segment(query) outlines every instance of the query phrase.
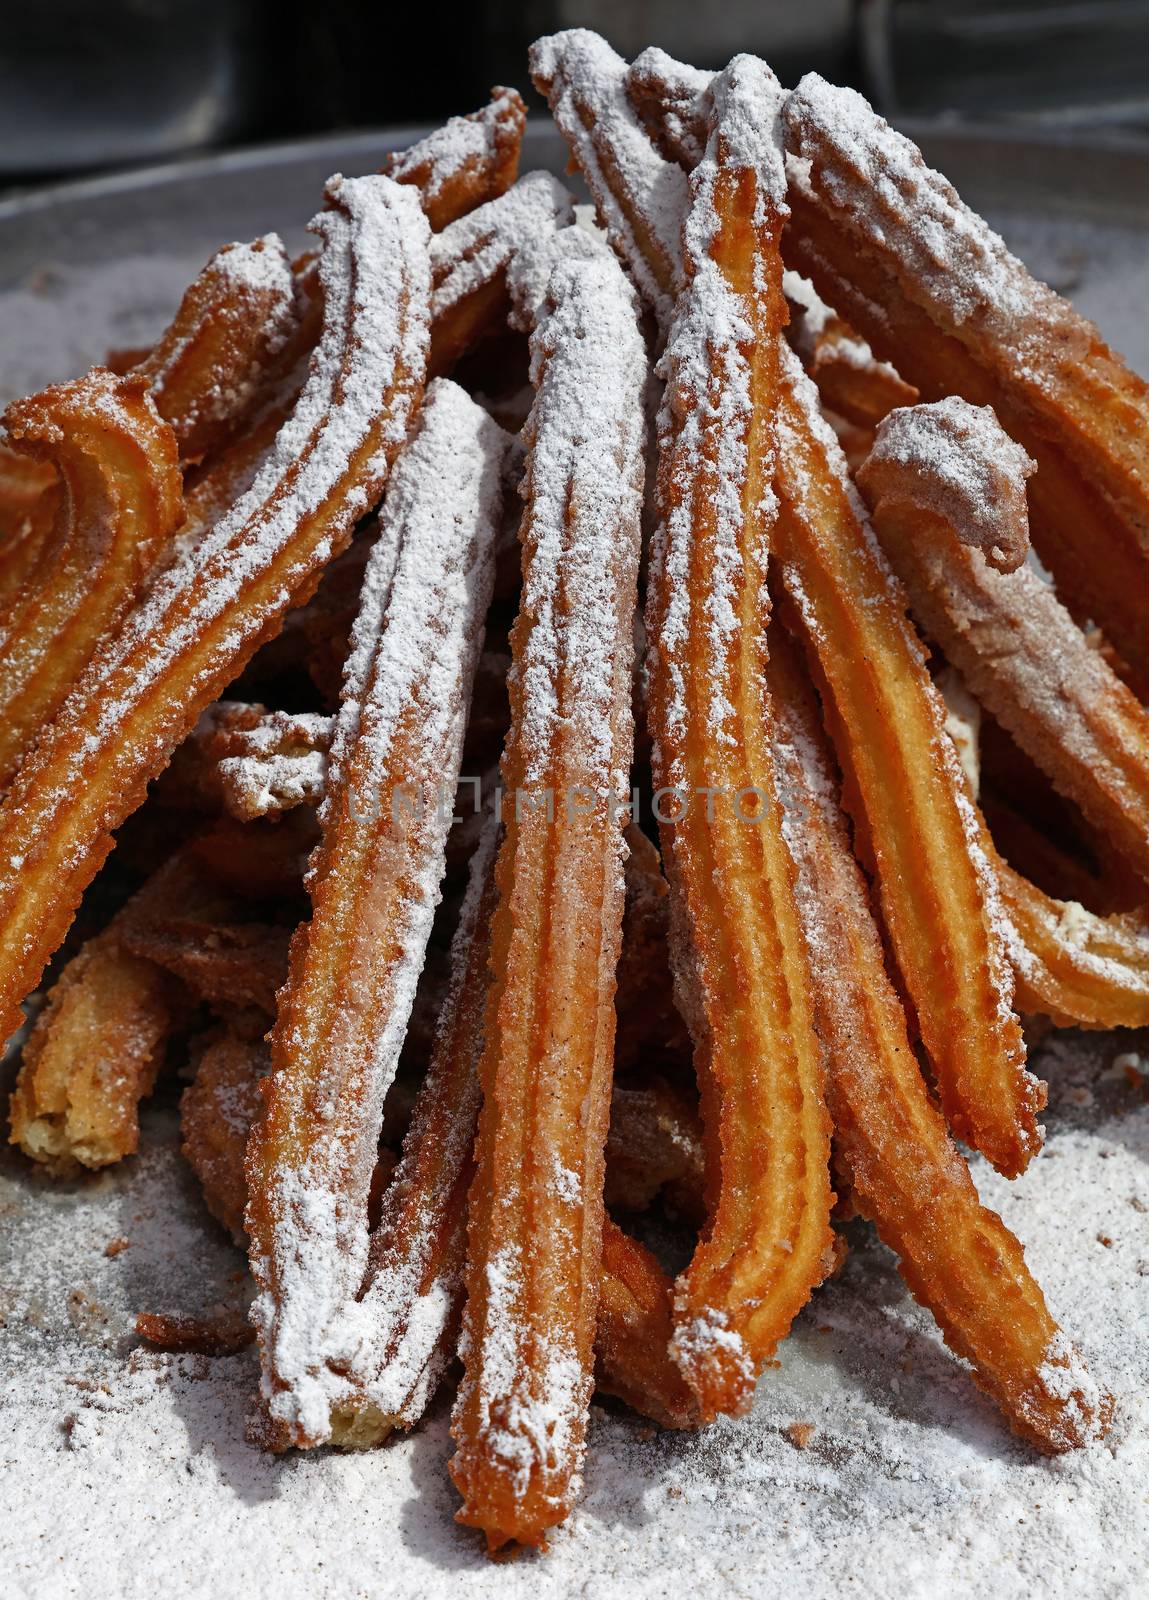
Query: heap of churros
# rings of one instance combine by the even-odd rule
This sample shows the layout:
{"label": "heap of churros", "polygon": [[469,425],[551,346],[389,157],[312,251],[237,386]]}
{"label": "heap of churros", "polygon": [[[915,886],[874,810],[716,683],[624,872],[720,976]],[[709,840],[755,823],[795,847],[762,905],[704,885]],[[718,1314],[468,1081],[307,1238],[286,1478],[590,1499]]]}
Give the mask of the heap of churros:
{"label": "heap of churros", "polygon": [[[650,49],[631,64],[579,29],[538,41],[529,65],[593,201],[593,217],[548,173],[517,174],[526,110],[510,89],[361,178],[332,178],[312,227],[318,247],[293,263],[274,236],[221,249],[154,348],[9,406],[0,454],[0,1020],[22,1042],[10,1135],[28,1157],[61,1176],[106,1166],[138,1148],[140,1104],[168,1063],[184,1066],[183,1147],[214,1217],[249,1249],[255,1289],[250,1328],[140,1312],[140,1335],[168,1350],[237,1351],[257,1336],[263,1381],[253,1441],[269,1449],[370,1446],[415,1423],[459,1356],[450,1475],[488,1546],[543,1546],[577,1501],[595,1387],[664,1426],[688,1430],[745,1410],[798,1313],[847,1250],[842,1217],[871,1220],[915,1295],[1017,1434],[1049,1452],[1100,1439],[1115,1405],[1047,1304],[1011,1231],[980,1201],[961,1143],[1013,1178],[1039,1153],[1044,1087],[1027,1070],[1023,1019],[1093,1028],[1149,1025],[1149,633],[1149,390],[861,99],[810,75],[791,93],[753,56],[706,74]],[[622,1223],[653,1210],[689,1244],[676,1280]]]}

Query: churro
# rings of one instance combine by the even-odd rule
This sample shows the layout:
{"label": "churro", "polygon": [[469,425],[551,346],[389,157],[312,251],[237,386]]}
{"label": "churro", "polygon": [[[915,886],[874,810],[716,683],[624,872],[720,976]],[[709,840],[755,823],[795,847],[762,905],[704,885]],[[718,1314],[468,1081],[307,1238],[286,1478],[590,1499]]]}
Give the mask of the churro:
{"label": "churro", "polygon": [[766,655],[766,562],[777,504],[770,488],[778,450],[772,422],[778,402],[781,331],[786,318],[778,243],[785,216],[785,185],[776,122],[783,92],[763,64],[739,56],[712,86],[714,122],[686,227],[687,284],[678,300],[663,362],[667,388],[660,420],[659,498],[662,523],[654,550],[648,611],[654,785],[682,814],[662,824],[665,858],[683,929],[676,939],[677,980],[695,1044],[707,1141],[708,1217],[695,1257],[676,1287],[674,1353],[706,1416],[747,1407],[758,1374],[830,1263],[829,1121],[822,1098],[822,1055],[815,1029],[808,957],[794,902],[794,867],[782,835],[770,740],[770,708],[760,686]]}
{"label": "churro", "polygon": [[366,1206],[386,1091],[395,1071],[438,897],[466,714],[493,578],[493,547],[500,511],[507,437],[455,384],[438,379],[430,390],[381,512],[379,536],[368,564],[332,746],[319,849],[308,872],[313,914],[297,931],[274,1034],[266,1110],[249,1143],[247,1225],[258,1294],[253,1313],[259,1330],[269,1446],[314,1445],[332,1436],[332,1414],[348,1396],[347,1362],[357,1343],[355,1308],[368,1250]]}
{"label": "churro", "polygon": [[414,185],[420,191],[423,208],[433,231],[439,232],[459,217],[504,193],[514,182],[518,168],[520,148],[526,121],[526,106],[514,88],[495,87],[487,105],[468,115],[452,117],[445,125],[403,151],[390,155],[381,170],[398,183]]}
{"label": "churro", "polygon": [[614,1026],[613,990],[623,907],[621,807],[628,795],[632,637],[644,478],[643,395],[647,369],[634,294],[608,251],[557,261],[531,345],[534,401],[527,425],[522,599],[512,638],[511,727],[503,763],[505,836],[496,869],[500,900],[492,938],[492,984],[480,1071],[483,1099],[470,1204],[463,1378],[451,1425],[457,1448],[450,1472],[464,1499],[459,1519],[482,1528],[492,1549],[512,1540],[537,1546],[567,1514],[578,1488],[593,1375],[593,1343],[600,1284],[603,1172]]}
{"label": "churro", "polygon": [[102,639],[115,629],[141,592],[155,562],[183,518],[177,440],[157,412],[142,377],[118,378],[97,369],[86,377],[10,405],[3,418],[10,447],[56,469],[60,487],[49,491],[56,514],[0,630],[0,794],[8,787],[22,756],[68,696]]}
{"label": "churro", "polygon": [[1028,544],[1025,487],[1035,467],[988,410],[953,397],[934,404],[895,411],[879,426],[874,448],[857,475],[884,550],[905,585],[915,617],[961,672],[969,688],[1089,821],[1149,878],[1149,714],[1086,638],[1049,585],[1024,561]]}

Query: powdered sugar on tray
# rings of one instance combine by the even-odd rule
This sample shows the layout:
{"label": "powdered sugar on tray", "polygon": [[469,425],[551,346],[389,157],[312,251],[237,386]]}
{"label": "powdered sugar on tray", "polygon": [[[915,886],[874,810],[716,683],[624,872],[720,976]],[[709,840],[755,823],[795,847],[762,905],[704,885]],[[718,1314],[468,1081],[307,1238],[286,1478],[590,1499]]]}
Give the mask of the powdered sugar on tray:
{"label": "powdered sugar on tray", "polygon": [[420,1430],[372,1453],[270,1458],[243,1442],[245,1412],[257,1378],[252,1354],[212,1361],[135,1351],[130,1319],[138,1309],[241,1310],[245,1290],[232,1277],[243,1262],[208,1217],[180,1157],[172,1112],[147,1112],[142,1156],[88,1183],[49,1185],[11,1155],[0,1165],[6,1376],[0,1383],[5,1569],[14,1592],[35,1600],[71,1595],[133,1597],[219,1592],[277,1596],[440,1595],[663,1595],[718,1581],[734,1595],[774,1596],[797,1586],[812,1600],[897,1588],[901,1595],[1132,1595],[1149,1558],[1145,1481],[1149,1464],[1149,1114],[1141,1071],[1149,1038],[1063,1035],[1040,1052],[1035,1066],[1052,1084],[1050,1146],[1013,1185],[975,1164],[981,1194],[1020,1235],[1052,1306],[1120,1402],[1109,1441],[1051,1461],[1011,1439],[865,1228],[850,1228],[852,1253],[841,1276],[820,1289],[760,1386],[753,1415],[694,1436],[655,1433],[637,1417],[595,1406],[583,1501],[544,1559],[493,1566],[452,1519],[457,1500],[446,1476],[446,1395]]}

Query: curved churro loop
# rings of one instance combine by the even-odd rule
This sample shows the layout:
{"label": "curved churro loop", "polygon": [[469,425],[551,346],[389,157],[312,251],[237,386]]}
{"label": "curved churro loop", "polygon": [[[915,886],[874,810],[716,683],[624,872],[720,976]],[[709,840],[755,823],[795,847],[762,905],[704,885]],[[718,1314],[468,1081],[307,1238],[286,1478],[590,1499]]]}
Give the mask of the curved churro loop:
{"label": "curved churro loop", "polygon": [[1017,979],[1017,1004],[1021,1010],[1048,1016],[1058,1025],[1103,1028],[1149,1026],[1149,925],[1143,912],[1115,913],[1103,917],[1089,912],[1077,902],[1053,899],[993,853],[1006,914],[1013,932],[1009,947]]}
{"label": "curved churro loop", "polygon": [[[1149,1025],[1149,930],[1143,909],[1109,911],[1102,916],[1079,902],[1110,899],[1113,888],[1071,855],[1030,816],[1023,816],[999,795],[982,799],[982,847],[997,876],[1005,917],[1005,928],[1016,981],[1016,1002],[1020,1012],[1047,1016],[1059,1026],[1109,1027]],[[957,748],[972,794],[978,797],[981,777],[980,707],[952,665],[937,680],[947,702],[947,729]],[[1023,783],[1040,781],[1040,775],[1021,758],[1018,775]],[[1001,778],[1002,735],[994,746],[994,776]],[[1056,882],[1056,890],[1038,887],[1031,872],[1046,884]]]}
{"label": "curved churro loop", "polygon": [[248,244],[229,244],[217,251],[185,294],[175,318],[157,344],[134,371],[148,382],[157,411],[173,427],[183,462],[196,461],[220,448],[242,421],[271,374],[299,320],[292,267],[281,240],[272,234]]}
{"label": "curved churro loop", "polygon": [[508,437],[459,387],[440,379],[429,390],[415,434],[395,469],[365,576],[332,746],[321,843],[309,872],[312,918],[297,931],[272,1041],[273,1070],[266,1087],[267,1106],[249,1144],[247,1225],[258,1292],[252,1315],[260,1334],[268,1447],[311,1446],[331,1437],[333,1413],[349,1396],[348,1363],[359,1342],[355,1303],[368,1259],[367,1196],[376,1157],[384,1096],[395,1073],[439,893],[470,692],[493,581],[493,546],[499,523]]}
{"label": "curved churro loop", "polygon": [[483,1100],[470,1205],[463,1378],[451,1425],[458,1448],[450,1469],[464,1500],[459,1520],[483,1528],[492,1549],[510,1540],[537,1546],[566,1515],[577,1492],[593,1378],[593,1343],[600,1284],[603,1169],[614,1033],[613,991],[623,906],[621,809],[625,806],[632,746],[631,669],[644,466],[643,394],[648,370],[634,295],[610,253],[600,248],[590,259],[559,260],[531,347],[535,397],[527,427],[522,601],[512,637],[511,727],[503,763],[505,839],[496,869],[500,900],[492,937],[492,986],[480,1072]]}
{"label": "curved churro loop", "polygon": [[546,172],[531,172],[521,177],[506,193],[451,223],[432,239],[432,339],[429,369],[433,374],[450,371],[462,355],[490,330],[504,323],[508,312],[506,275],[511,257],[525,250],[535,238],[546,236],[573,222],[573,201],[566,188]]}
{"label": "curved churro loop", "polygon": [[[56,523],[62,492],[54,470],[45,463],[46,473],[31,476],[24,487],[15,486],[13,496],[7,507],[0,509],[0,615],[6,615],[17,602],[38,561]],[[0,471],[4,470],[2,460],[6,456],[13,461],[23,458],[0,444]],[[28,458],[28,466],[38,468],[42,465]],[[9,512],[12,518],[10,523],[2,520]]]}
{"label": "curved churro loop", "polygon": [[584,29],[570,29],[536,41],[530,51],[530,71],[536,88],[546,97],[556,123],[588,185],[611,244],[628,269],[663,330],[668,326],[681,278],[681,227],[690,201],[687,177],[677,164],[664,158],[651,141],[627,95],[627,65],[601,37]]}
{"label": "curved churro loop", "polygon": [[945,727],[944,707],[926,669],[922,645],[906,617],[904,595],[882,557],[833,435],[820,416],[815,388],[787,349],[781,402],[778,487],[782,504],[777,543],[784,585],[816,664],[834,743],[847,777],[846,802],[875,871],[882,913],[951,1128],[1009,1176],[1021,1171],[1038,1147],[1041,1088],[1026,1070],[1024,1041],[1011,1008],[1012,984],[994,874],[981,849],[979,822]]}
{"label": "curved churro loop", "polygon": [[424,212],[433,231],[438,233],[451,222],[504,193],[515,182],[527,108],[515,88],[496,87],[491,90],[490,103],[470,115],[453,117],[443,126],[404,151],[390,155],[381,170],[396,182],[413,185],[420,190]]}
{"label": "curved churro loop", "polygon": [[676,1286],[674,1354],[705,1415],[746,1409],[759,1372],[830,1265],[829,1121],[823,1104],[821,1047],[815,1033],[808,958],[794,903],[793,864],[782,836],[770,741],[770,708],[760,686],[766,654],[766,563],[776,505],[770,485],[777,451],[771,423],[778,399],[780,334],[786,318],[778,243],[784,216],[784,177],[775,124],[783,92],[761,62],[739,56],[712,86],[716,120],[705,157],[693,176],[694,199],[685,233],[687,284],[678,302],[662,366],[668,387],[660,422],[659,494],[662,523],[653,553],[648,614],[655,789],[681,797],[680,816],[660,829],[680,934],[675,961],[702,1084],[710,1212],[695,1256]]}
{"label": "curved churro loop", "polygon": [[767,678],[775,703],[775,744],[785,809],[785,830],[797,864],[798,901],[812,952],[819,1030],[827,1048],[827,1095],[834,1123],[836,1158],[844,1164],[857,1207],[900,1258],[899,1269],[916,1298],[933,1312],[951,1349],[972,1363],[976,1380],[1001,1407],[1013,1428],[1047,1451],[1069,1449],[1103,1433],[1112,1405],[1056,1323],[1025,1263],[1021,1246],[997,1216],[981,1204],[965,1161],[954,1146],[921,1077],[910,1043],[904,1013],[886,970],[881,941],[839,803],[833,762],[813,699],[792,646],[774,632]]}
{"label": "curved churro loop", "polygon": [[1005,427],[1039,464],[1029,488],[1033,542],[1065,596],[1096,622],[1144,681],[1149,674],[1149,632],[1144,625],[1149,586],[1149,389],[1103,342],[1095,327],[1031,275],[906,138],[894,132],[855,91],[831,86],[812,73],[801,81],[785,108],[787,148],[791,156],[791,216],[786,256],[929,401],[957,392],[975,404],[991,404]]}
{"label": "curved churro loop", "polygon": [[27,535],[34,514],[46,491],[56,482],[56,474],[51,462],[38,459],[15,450],[0,441],[0,600],[8,598],[22,582],[22,574],[14,578],[12,564],[17,548]]}
{"label": "curved churro loop", "polygon": [[[1149,714],[1082,633],[1051,588],[1024,560],[1026,541],[1025,480],[1033,465],[989,412],[952,397],[937,404],[893,412],[880,426],[872,452],[856,474],[885,552],[906,587],[914,615],[964,677],[969,688],[1083,814],[1149,879]],[[1012,570],[994,570],[994,548],[1009,551]]]}
{"label": "curved churro loop", "polygon": [[176,439],[156,412],[143,378],[118,378],[98,368],[84,378],[9,405],[3,420],[12,447],[56,468],[61,490],[49,490],[56,514],[27,577],[0,628],[0,794],[8,786],[23,755],[71,690],[103,637],[116,628],[141,591],[153,565],[181,521],[183,506]]}
{"label": "curved churro loop", "polygon": [[328,207],[312,224],[325,242],[320,266],[324,287],[324,329],[305,388],[250,489],[192,553],[163,575],[118,633],[103,646],[23,766],[0,812],[0,1036],[20,1025],[20,1006],[71,922],[76,904],[110,849],[112,832],[143,801],[148,781],[160,771],[200,714],[279,625],[286,608],[308,597],[325,562],[348,541],[355,520],[375,504],[421,389],[427,342],[427,227],[414,194],[381,177],[333,182]]}
{"label": "curved churro loop", "polygon": [[607,1215],[603,1224],[602,1273],[596,1341],[596,1380],[598,1389],[623,1401],[668,1429],[693,1429],[702,1422],[695,1396],[669,1354],[673,1330],[671,1286],[653,1254],[626,1234]]}

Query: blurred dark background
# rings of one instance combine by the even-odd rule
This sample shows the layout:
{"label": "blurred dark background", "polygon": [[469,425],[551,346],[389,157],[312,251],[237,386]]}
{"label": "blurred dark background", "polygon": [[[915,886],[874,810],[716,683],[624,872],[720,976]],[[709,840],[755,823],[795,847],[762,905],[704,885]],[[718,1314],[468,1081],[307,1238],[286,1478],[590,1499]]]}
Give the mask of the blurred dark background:
{"label": "blurred dark background", "polygon": [[701,66],[719,65],[740,48],[765,55],[786,82],[813,68],[862,88],[888,113],[994,122],[1025,120],[1149,136],[1149,0],[724,0],[497,0],[398,7],[369,0],[162,0],[8,0],[0,40],[0,185],[8,187],[239,144],[306,137],[328,131],[430,122],[478,104],[494,81],[528,87],[525,52],[531,38],[560,27],[585,24],[602,32],[628,57],[652,41]]}

